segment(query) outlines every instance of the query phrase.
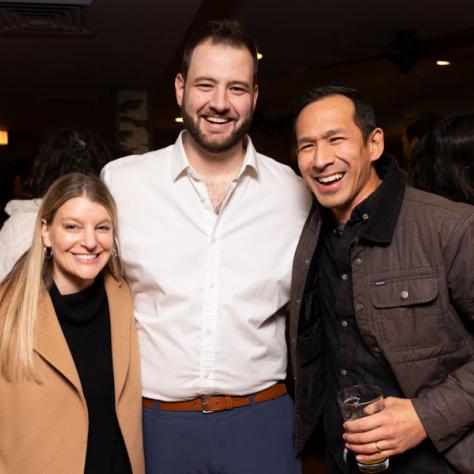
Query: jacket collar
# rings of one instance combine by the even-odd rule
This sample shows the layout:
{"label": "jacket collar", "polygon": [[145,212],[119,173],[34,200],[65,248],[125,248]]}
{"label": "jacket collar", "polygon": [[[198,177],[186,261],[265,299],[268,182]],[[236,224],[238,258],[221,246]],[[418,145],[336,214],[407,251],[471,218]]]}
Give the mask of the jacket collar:
{"label": "jacket collar", "polygon": [[381,158],[375,162],[376,171],[378,175],[383,181],[380,187],[380,191],[375,201],[371,218],[361,232],[360,237],[375,243],[384,244],[388,244],[391,242],[402,204],[405,191],[405,185],[394,156],[389,154],[383,154]]}
{"label": "jacket collar", "polygon": [[110,275],[106,275],[105,284],[108,300],[110,317],[112,348],[115,397],[116,401],[119,400],[125,384],[129,370],[130,358],[130,346],[131,342],[130,335],[131,324],[135,324],[131,299],[128,295],[128,286],[123,282],[119,282]]}
{"label": "jacket collar", "polygon": [[36,335],[34,343],[34,348],[37,353],[56,369],[75,387],[78,392],[82,394],[82,389],[80,379],[72,356],[56,315],[50,296],[46,287],[42,286],[39,298],[38,309],[38,315],[36,323]]}
{"label": "jacket collar", "polygon": [[[43,285],[40,296],[34,347],[37,353],[60,372],[75,388],[83,396],[81,382],[72,356],[58,320],[50,297],[47,289]],[[123,389],[129,368],[130,340],[130,325],[133,321],[129,314],[134,310],[128,298],[125,298],[126,286],[118,282],[110,275],[105,276],[105,285],[109,307],[111,331],[115,397],[117,401]]]}

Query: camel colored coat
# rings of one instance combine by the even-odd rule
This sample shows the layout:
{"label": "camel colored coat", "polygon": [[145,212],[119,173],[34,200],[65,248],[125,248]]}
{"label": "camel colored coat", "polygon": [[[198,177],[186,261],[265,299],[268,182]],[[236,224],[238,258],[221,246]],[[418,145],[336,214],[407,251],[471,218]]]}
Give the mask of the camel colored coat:
{"label": "camel colored coat", "polygon": [[[40,298],[38,318],[35,337],[35,351],[37,355],[37,364],[42,384],[31,381],[8,382],[0,376],[0,474],[84,474],[88,433],[88,412],[79,377],[71,354],[63,334],[48,293],[44,291]],[[141,388],[138,346],[130,291],[125,283],[120,284],[110,276],[106,276],[105,283],[110,313],[116,413],[134,474],[144,474],[141,414]]]}

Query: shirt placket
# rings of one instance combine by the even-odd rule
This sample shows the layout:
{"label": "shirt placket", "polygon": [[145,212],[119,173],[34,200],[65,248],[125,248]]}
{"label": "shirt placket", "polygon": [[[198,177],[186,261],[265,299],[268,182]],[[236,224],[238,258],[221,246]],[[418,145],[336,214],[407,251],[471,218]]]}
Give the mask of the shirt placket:
{"label": "shirt placket", "polygon": [[219,312],[219,275],[221,251],[221,223],[225,205],[234,190],[236,182],[232,182],[232,187],[223,205],[219,214],[215,213],[204,182],[194,176],[193,185],[199,195],[204,208],[206,234],[208,239],[204,275],[204,282],[201,318],[201,342],[199,376],[199,389],[201,394],[214,393],[217,384],[215,379],[217,342],[216,338]]}
{"label": "shirt placket", "polygon": [[336,319],[335,324],[337,328],[336,333],[338,337],[337,355],[338,375],[338,383],[340,388],[344,388],[354,383],[354,359],[356,348],[354,345],[353,333],[355,321],[352,312],[352,273],[350,263],[350,247],[351,237],[354,232],[349,223],[345,229],[343,234],[336,237],[337,241],[335,257],[338,278],[336,295],[336,309],[335,313]]}
{"label": "shirt placket", "polygon": [[200,373],[200,382],[202,393],[212,392],[215,387],[215,370],[216,338],[218,311],[218,296],[219,282],[218,278],[220,258],[220,239],[218,233],[219,216],[217,216],[211,207],[213,224],[208,235],[208,246],[204,284],[204,289],[202,311],[201,342]]}

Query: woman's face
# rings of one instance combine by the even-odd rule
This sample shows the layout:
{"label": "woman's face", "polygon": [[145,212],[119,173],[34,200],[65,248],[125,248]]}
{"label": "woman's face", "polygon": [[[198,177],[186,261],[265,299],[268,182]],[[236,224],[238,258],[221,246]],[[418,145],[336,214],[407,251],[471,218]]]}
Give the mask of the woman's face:
{"label": "woman's face", "polygon": [[111,255],[114,241],[112,218],[108,211],[100,204],[91,201],[85,196],[69,199],[59,208],[50,225],[43,221],[42,228],[43,243],[47,247],[51,247],[53,262],[53,279],[61,294],[68,294],[75,293],[91,285],[95,278],[101,271],[107,263]]}

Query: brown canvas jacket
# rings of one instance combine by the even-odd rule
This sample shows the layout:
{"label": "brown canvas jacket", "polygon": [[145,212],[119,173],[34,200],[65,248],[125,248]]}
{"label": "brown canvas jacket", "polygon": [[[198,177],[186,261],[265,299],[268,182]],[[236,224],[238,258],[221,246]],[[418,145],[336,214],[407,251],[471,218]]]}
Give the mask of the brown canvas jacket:
{"label": "brown canvas jacket", "polygon": [[[85,465],[88,431],[88,412],[79,377],[48,293],[45,288],[40,298],[35,343],[38,370],[43,383],[39,384],[33,381],[9,382],[0,376],[0,474],[83,474]],[[141,388],[138,346],[131,296],[127,285],[107,276],[105,282],[110,314],[116,413],[134,474],[144,474],[144,464],[141,419]]]}
{"label": "brown canvas jacket", "polygon": [[[474,467],[474,207],[450,201],[403,185],[399,172],[392,158],[384,155],[377,165],[377,171],[384,180],[383,198],[379,201],[383,209],[376,210],[351,252],[354,308],[358,327],[367,346],[382,363],[389,364],[405,397],[412,399],[415,409],[435,447],[462,474],[473,474]],[[302,335],[297,333],[307,274],[318,240],[320,228],[319,208],[315,204],[305,225],[296,251],[293,272],[291,310],[289,334],[296,403],[296,448],[301,451],[314,429],[321,413],[324,388],[323,381],[324,362],[322,357],[324,340],[318,321]]]}

